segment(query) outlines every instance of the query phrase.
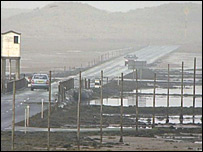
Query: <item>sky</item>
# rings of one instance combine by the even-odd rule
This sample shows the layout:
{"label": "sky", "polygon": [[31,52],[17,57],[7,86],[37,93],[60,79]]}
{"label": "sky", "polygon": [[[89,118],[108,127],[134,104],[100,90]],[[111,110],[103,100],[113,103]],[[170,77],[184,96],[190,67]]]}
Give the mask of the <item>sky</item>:
{"label": "sky", "polygon": [[[126,12],[130,10],[135,10],[133,9],[148,7],[159,6],[159,5],[173,2],[174,3],[182,3],[189,2],[202,4],[202,1],[66,1],[69,2],[79,2],[88,4],[99,9],[100,9],[112,12]],[[57,2],[61,2],[59,1],[1,1],[1,8],[14,8],[33,9],[38,7],[40,8],[50,3]],[[65,2],[64,0],[63,2]]]}

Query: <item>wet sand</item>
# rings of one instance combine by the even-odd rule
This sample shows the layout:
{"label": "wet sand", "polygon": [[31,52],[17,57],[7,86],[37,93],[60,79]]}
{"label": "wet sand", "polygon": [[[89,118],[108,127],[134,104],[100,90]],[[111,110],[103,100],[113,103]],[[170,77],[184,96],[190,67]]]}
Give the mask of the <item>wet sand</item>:
{"label": "wet sand", "polygon": [[[99,150],[117,151],[194,151],[202,149],[202,145],[203,144],[193,143],[189,141],[184,142],[180,142],[168,141],[163,139],[159,139],[146,137],[124,137],[123,140],[124,140],[124,144],[118,145],[111,147],[103,147]],[[120,138],[119,136],[105,136],[104,138],[104,142],[118,142]]]}

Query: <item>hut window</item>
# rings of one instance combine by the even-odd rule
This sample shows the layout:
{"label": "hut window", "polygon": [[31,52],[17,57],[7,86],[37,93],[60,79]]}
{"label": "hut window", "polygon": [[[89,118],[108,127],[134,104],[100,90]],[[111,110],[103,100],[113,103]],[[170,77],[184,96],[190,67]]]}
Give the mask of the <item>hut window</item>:
{"label": "hut window", "polygon": [[14,36],[14,43],[17,43],[18,45],[18,36]]}

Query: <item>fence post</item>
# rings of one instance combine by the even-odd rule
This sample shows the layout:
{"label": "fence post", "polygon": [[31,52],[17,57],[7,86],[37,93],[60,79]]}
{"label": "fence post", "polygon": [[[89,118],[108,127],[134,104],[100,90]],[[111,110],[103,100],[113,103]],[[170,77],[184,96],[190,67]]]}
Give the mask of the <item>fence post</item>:
{"label": "fence post", "polygon": [[88,79],[88,89],[90,89],[90,79]]}
{"label": "fence post", "polygon": [[12,71],[12,66],[11,65],[12,61],[13,60],[9,59],[9,80],[11,80],[11,76],[12,77],[11,75]]}
{"label": "fence post", "polygon": [[196,84],[195,83],[196,79],[195,81],[196,77],[196,56],[194,59],[194,78],[193,91],[193,125],[195,122],[195,86]]}
{"label": "fence post", "polygon": [[120,138],[119,142],[123,143],[123,73],[121,73],[121,109],[120,110],[121,114],[120,119],[120,128],[121,126],[120,131]]}
{"label": "fence post", "polygon": [[2,63],[1,66],[1,70],[2,68],[1,72],[2,70],[1,76],[2,80],[1,78],[1,92],[4,93],[6,92],[5,84],[6,82],[6,59],[2,58],[1,59]]}
{"label": "fence post", "polygon": [[136,71],[136,131],[138,131],[138,77],[137,68]]}
{"label": "fence post", "polygon": [[61,85],[61,99],[63,103],[64,101],[64,91],[63,82]]}
{"label": "fence post", "polygon": [[180,122],[182,125],[183,121],[183,70],[184,62],[182,62],[182,73],[181,86],[181,107],[180,118]]}
{"label": "fence post", "polygon": [[13,116],[12,121],[12,147],[11,148],[13,152],[14,150],[14,143],[15,129],[15,100],[16,86],[16,77],[14,77],[13,86],[13,105],[12,110],[13,114],[12,118]]}
{"label": "fence post", "polygon": [[30,111],[30,107],[31,106],[27,105],[27,125],[29,128],[29,121]]}
{"label": "fence post", "polygon": [[167,90],[167,115],[166,122],[168,125],[169,121],[169,113],[168,115],[169,107],[169,63],[168,66],[168,77]]}
{"label": "fence post", "polygon": [[100,105],[101,103],[100,108],[100,145],[102,145],[102,131],[103,119],[103,115],[102,117],[103,113],[103,71],[101,71],[101,85],[100,89],[101,97],[101,101]]}
{"label": "fence post", "polygon": [[80,110],[81,96],[81,89],[82,85],[81,82],[82,84],[81,79],[81,70],[79,73],[79,89],[78,102],[77,117],[77,141],[78,145],[77,143],[78,149],[79,151],[80,149]]}
{"label": "fence post", "polygon": [[43,116],[44,106],[44,99],[40,100],[42,101],[41,110],[41,117],[43,120]]}
{"label": "fence post", "polygon": [[85,77],[85,89],[87,89],[87,81]]}
{"label": "fence post", "polygon": [[60,88],[60,83],[59,81],[58,90],[58,102],[60,102],[61,91]]}
{"label": "fence post", "polygon": [[[134,70],[135,70],[133,66],[133,83],[135,78]],[[137,69],[136,68],[136,70],[137,70]]]}
{"label": "fence post", "polygon": [[27,109],[25,107],[25,122],[24,120],[25,133],[26,135],[26,128],[27,124],[25,123],[27,123],[26,119],[27,121],[27,115],[26,117],[27,113]]}
{"label": "fence post", "polygon": [[156,83],[156,72],[154,75],[154,85],[153,98],[153,123],[152,128],[156,127],[155,126],[155,97]]}
{"label": "fence post", "polygon": [[64,102],[66,98],[65,93],[66,95],[66,87],[63,87],[63,100]]}
{"label": "fence post", "polygon": [[50,78],[49,83],[49,101],[48,114],[48,151],[50,151],[50,120],[51,106],[51,71],[49,71],[49,80]]}

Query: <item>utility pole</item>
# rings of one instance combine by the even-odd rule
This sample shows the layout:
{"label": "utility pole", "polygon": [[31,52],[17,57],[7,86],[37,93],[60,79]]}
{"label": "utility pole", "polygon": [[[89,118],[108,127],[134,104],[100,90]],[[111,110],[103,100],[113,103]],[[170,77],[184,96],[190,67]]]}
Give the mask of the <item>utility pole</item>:
{"label": "utility pole", "polygon": [[77,143],[78,149],[79,151],[80,149],[80,111],[81,97],[81,82],[82,84],[81,79],[81,70],[79,73],[79,89],[78,102],[77,117],[77,141],[78,145]]}
{"label": "utility pole", "polygon": [[102,132],[103,118],[103,71],[101,71],[101,85],[100,89],[101,93],[100,91],[101,95],[101,102],[100,105],[101,103],[100,110],[100,145],[102,145]]}
{"label": "utility pole", "polygon": [[183,122],[183,70],[184,62],[182,62],[182,73],[181,86],[181,107],[180,120],[181,125]]}
{"label": "utility pole", "polygon": [[51,106],[51,71],[49,71],[49,101],[48,114],[48,151],[50,151],[50,120]]}
{"label": "utility pole", "polygon": [[169,107],[169,63],[168,65],[168,77],[167,90],[167,114],[166,123],[169,123],[169,113],[168,115]]}
{"label": "utility pole", "polygon": [[194,58],[194,78],[193,91],[193,125],[195,122],[195,87],[196,83],[195,85],[196,77],[196,58]]}
{"label": "utility pole", "polygon": [[121,126],[120,131],[120,138],[119,142],[123,143],[123,73],[121,73],[121,109],[120,110],[121,114],[120,119],[120,128]]}
{"label": "utility pole", "polygon": [[156,72],[154,75],[154,85],[153,98],[153,123],[152,128],[156,127],[155,126],[155,97],[156,83]]}
{"label": "utility pole", "polygon": [[136,131],[138,131],[138,77],[137,68],[136,71]]}
{"label": "utility pole", "polygon": [[13,114],[12,125],[12,147],[11,148],[13,152],[14,150],[14,143],[15,129],[15,100],[16,86],[16,77],[14,77],[13,86],[13,105],[12,110]]}

